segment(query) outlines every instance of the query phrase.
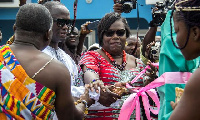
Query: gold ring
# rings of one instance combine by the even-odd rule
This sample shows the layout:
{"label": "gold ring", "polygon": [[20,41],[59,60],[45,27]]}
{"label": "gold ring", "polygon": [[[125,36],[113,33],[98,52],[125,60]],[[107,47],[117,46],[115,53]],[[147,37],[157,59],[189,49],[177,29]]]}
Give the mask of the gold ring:
{"label": "gold ring", "polygon": [[151,74],[152,75],[156,72],[152,71]]}
{"label": "gold ring", "polygon": [[117,98],[113,97],[114,100],[117,100],[115,99]]}

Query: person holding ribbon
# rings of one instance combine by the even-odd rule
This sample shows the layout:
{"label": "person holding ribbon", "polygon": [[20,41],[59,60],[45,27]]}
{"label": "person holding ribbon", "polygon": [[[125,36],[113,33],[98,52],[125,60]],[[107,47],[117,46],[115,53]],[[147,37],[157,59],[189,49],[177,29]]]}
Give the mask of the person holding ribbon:
{"label": "person holding ribbon", "polygon": [[[76,84],[77,86],[89,83],[98,80],[102,80],[105,85],[111,85],[109,94],[104,94],[104,99],[103,97],[94,105],[89,108],[90,110],[88,115],[86,116],[88,120],[92,120],[93,119],[98,120],[102,119],[106,120],[110,120],[117,119],[119,114],[120,109],[123,102],[128,96],[121,96],[124,94],[129,94],[128,90],[124,87],[126,83],[130,81],[138,75],[145,67],[141,60],[136,58],[133,56],[126,53],[124,49],[125,49],[126,40],[130,34],[130,30],[127,22],[125,18],[121,17],[120,13],[113,12],[105,15],[100,21],[98,27],[98,35],[99,43],[102,48],[95,51],[89,51],[83,54],[80,61],[79,66],[80,66],[79,73],[79,79],[77,79]],[[145,80],[143,74],[136,82],[132,84],[132,87],[136,89],[144,86]],[[150,80],[154,80],[156,75],[155,76],[156,71],[150,70]],[[132,114],[131,120],[135,118]],[[106,104],[105,106],[101,105],[102,103]],[[118,98],[123,97],[120,99]]]}
{"label": "person holding ribbon", "polygon": [[14,26],[15,38],[14,42],[10,45],[4,45],[0,47],[0,71],[1,75],[0,82],[1,90],[0,97],[1,95],[0,110],[0,120],[11,120],[15,119],[20,120],[30,120],[35,119],[40,120],[44,119],[47,120],[52,119],[56,112],[59,119],[64,120],[82,119],[84,116],[84,112],[94,101],[89,96],[89,86],[85,88],[85,93],[80,96],[80,100],[76,102],[76,107],[74,104],[74,100],[71,94],[71,89],[70,84],[71,84],[69,71],[67,69],[63,64],[51,57],[47,55],[41,51],[48,45],[50,41],[52,36],[52,32],[53,20],[50,13],[48,9],[42,5],[34,3],[29,3],[31,4],[26,4],[20,7],[16,17],[15,25]]}

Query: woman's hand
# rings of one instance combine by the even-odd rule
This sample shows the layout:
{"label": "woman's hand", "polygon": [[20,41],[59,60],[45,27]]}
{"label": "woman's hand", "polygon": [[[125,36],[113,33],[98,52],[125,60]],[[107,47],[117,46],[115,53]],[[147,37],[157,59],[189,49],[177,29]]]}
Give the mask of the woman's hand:
{"label": "woman's hand", "polygon": [[[115,84],[108,87],[109,89],[109,90],[118,95],[121,96],[126,95],[131,93],[129,91],[126,87],[127,82],[116,82]],[[129,83],[129,82],[128,81],[128,83]]]}
{"label": "woman's hand", "polygon": [[86,84],[85,86],[85,90],[84,94],[80,96],[80,100],[85,100],[87,103],[88,107],[95,103],[95,101],[89,97],[89,90],[90,88],[91,90],[90,85]]}
{"label": "woman's hand", "polygon": [[95,90],[98,94],[99,92],[99,91],[98,87],[100,87],[100,89],[104,92],[106,92],[106,87],[104,85],[103,81],[99,80],[96,80],[89,83],[90,88],[89,86],[89,88],[92,92],[93,91]]}
{"label": "woman's hand", "polygon": [[117,101],[117,99],[118,99],[122,98],[118,95],[112,92],[108,89],[108,85],[105,92],[101,90],[99,100],[98,102],[103,105],[107,107],[108,107],[113,103]]}
{"label": "woman's hand", "polygon": [[159,77],[156,75],[157,70],[158,71],[157,67],[153,66],[151,61],[149,60],[147,63],[148,66],[149,64],[150,68],[151,69],[147,69],[148,73],[147,71],[146,74],[149,78],[145,80],[144,86],[145,86],[157,78]]}

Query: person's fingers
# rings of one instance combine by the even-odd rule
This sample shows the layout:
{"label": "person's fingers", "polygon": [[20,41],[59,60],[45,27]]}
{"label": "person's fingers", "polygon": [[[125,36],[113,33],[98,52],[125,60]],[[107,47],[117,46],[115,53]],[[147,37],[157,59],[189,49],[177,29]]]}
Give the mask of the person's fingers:
{"label": "person's fingers", "polygon": [[111,85],[106,87],[111,91],[113,91],[115,87],[114,85]]}
{"label": "person's fingers", "polygon": [[88,94],[89,94],[89,89],[90,87],[87,83],[85,86],[85,92],[83,93]]}
{"label": "person's fingers", "polygon": [[147,69],[147,73],[152,73],[154,71],[152,69],[148,69],[147,67],[146,71]]}
{"label": "person's fingers", "polygon": [[105,90],[105,92],[111,92],[113,90],[110,90],[108,86],[107,86]]}
{"label": "person's fingers", "polygon": [[126,86],[126,82],[118,82],[114,84],[116,88],[117,87],[125,87]]}
{"label": "person's fingers", "polygon": [[94,88],[97,93],[99,93],[98,86],[97,84],[94,84]]}
{"label": "person's fingers", "polygon": [[117,82],[113,85],[116,87],[120,87],[121,86],[121,82]]}
{"label": "person's fingers", "polygon": [[153,41],[152,46],[154,46],[155,45],[155,41]]}
{"label": "person's fingers", "polygon": [[155,71],[156,73],[157,71],[157,67],[154,66],[150,60],[148,60],[147,65],[149,65],[151,69]]}
{"label": "person's fingers", "polygon": [[155,71],[156,69],[156,67],[151,64],[153,63],[149,64],[150,68]]}
{"label": "person's fingers", "polygon": [[116,3],[116,5],[115,3],[116,7],[122,7],[122,4]]}
{"label": "person's fingers", "polygon": [[122,97],[112,92],[110,92],[110,96],[112,96],[112,97],[120,99]]}
{"label": "person's fingers", "polygon": [[147,62],[147,65],[150,65],[152,63],[149,59]]}
{"label": "person's fingers", "polygon": [[174,104],[175,104],[172,100],[170,103],[171,106],[173,110],[174,108]]}
{"label": "person's fingers", "polygon": [[94,91],[93,84],[91,83],[89,83],[90,90],[93,92]]}
{"label": "person's fingers", "polygon": [[147,69],[147,72],[144,74],[150,77],[151,78],[157,78],[156,72],[151,70],[152,69]]}
{"label": "person's fingers", "polygon": [[105,92],[106,92],[106,88],[103,83],[100,83],[99,85],[102,91]]}
{"label": "person's fingers", "polygon": [[177,103],[172,101],[171,100],[170,104],[173,110],[174,110],[177,105]]}
{"label": "person's fingers", "polygon": [[126,87],[126,82],[121,82],[121,86],[123,87]]}
{"label": "person's fingers", "polygon": [[133,87],[133,85],[130,81],[126,83],[130,84],[129,85]]}

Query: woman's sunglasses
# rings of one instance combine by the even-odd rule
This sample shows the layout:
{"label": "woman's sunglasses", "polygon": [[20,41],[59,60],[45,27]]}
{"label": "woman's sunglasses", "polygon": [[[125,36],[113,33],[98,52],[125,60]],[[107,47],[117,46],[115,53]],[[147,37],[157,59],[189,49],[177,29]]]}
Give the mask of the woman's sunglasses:
{"label": "woman's sunglasses", "polygon": [[108,37],[112,37],[116,32],[117,36],[123,36],[126,32],[126,30],[125,29],[122,29],[118,30],[114,31],[116,30],[107,30],[105,31],[105,35]]}
{"label": "woman's sunglasses", "polygon": [[57,26],[59,27],[63,27],[64,25],[71,26],[71,22],[72,23],[70,19],[55,19],[52,21],[57,22]]}

